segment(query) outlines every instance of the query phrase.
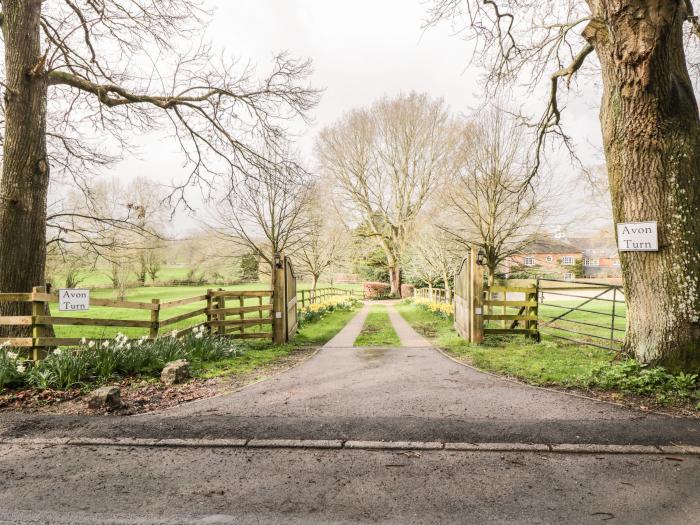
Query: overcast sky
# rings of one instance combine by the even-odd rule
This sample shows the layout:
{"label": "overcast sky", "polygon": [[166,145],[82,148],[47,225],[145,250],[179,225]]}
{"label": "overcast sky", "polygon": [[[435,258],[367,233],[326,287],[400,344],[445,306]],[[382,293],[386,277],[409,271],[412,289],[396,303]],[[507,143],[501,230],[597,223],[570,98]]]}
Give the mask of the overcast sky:
{"label": "overcast sky", "polygon": [[[323,98],[314,115],[315,124],[299,139],[302,150],[309,154],[316,133],[351,108],[369,104],[379,97],[413,90],[426,92],[435,97],[444,97],[453,111],[469,115],[483,101],[479,67],[469,65],[470,51],[468,43],[455,36],[447,24],[424,30],[422,24],[426,6],[419,0],[247,0],[206,0],[216,13],[208,29],[208,35],[215,45],[230,54],[246,59],[251,58],[264,71],[276,52],[287,50],[293,55],[312,58],[314,66],[313,85],[324,89]],[[143,175],[167,182],[185,175],[182,158],[173,142],[154,136],[144,138],[140,159],[128,159],[116,166],[116,173],[124,177]],[[569,105],[565,117],[586,162],[599,163],[594,150],[600,143],[600,132],[597,120],[598,95],[596,89],[587,88],[581,97]],[[557,176],[563,183],[572,184],[578,173],[563,155],[554,155]],[[543,107],[538,98],[513,95],[514,101],[535,113]],[[180,217],[177,224],[185,227],[189,221]],[[566,215],[573,217],[578,209],[572,208]],[[581,188],[571,190],[581,195]],[[542,90],[542,101],[547,94]]]}

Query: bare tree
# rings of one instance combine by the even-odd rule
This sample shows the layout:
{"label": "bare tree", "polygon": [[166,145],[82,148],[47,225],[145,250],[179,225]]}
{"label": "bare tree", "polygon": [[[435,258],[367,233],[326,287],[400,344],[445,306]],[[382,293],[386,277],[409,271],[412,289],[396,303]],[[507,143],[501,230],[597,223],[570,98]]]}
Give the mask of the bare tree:
{"label": "bare tree", "polygon": [[445,177],[451,168],[456,134],[453,122],[442,100],[432,100],[425,94],[412,93],[391,99],[381,99],[370,107],[353,110],[334,125],[322,131],[317,141],[317,155],[323,171],[335,180],[345,198],[351,203],[365,234],[376,242],[385,252],[388,262],[392,294],[397,297],[400,293],[402,255],[416,219],[432,192]]}
{"label": "bare tree", "polygon": [[496,108],[490,108],[477,116],[466,127],[462,146],[460,167],[446,187],[443,196],[446,217],[441,221],[441,228],[466,248],[470,246],[476,246],[483,250],[491,284],[500,265],[509,258],[521,252],[541,229],[546,208],[544,203],[553,196],[537,186],[542,184],[541,179],[521,190],[529,177],[529,167],[527,163],[527,141],[523,128],[516,125],[506,113]]}
{"label": "bare tree", "polygon": [[464,256],[465,251],[461,243],[457,242],[452,234],[447,233],[444,229],[438,226],[443,221],[433,218],[421,228],[410,244],[406,259],[406,270],[408,275],[426,283],[431,290],[435,283],[441,280],[443,281],[447,301],[449,301],[452,295],[451,283],[457,266]]}
{"label": "bare tree", "polygon": [[265,263],[274,276],[272,269],[275,262],[275,254],[282,253],[292,256],[298,253],[307,243],[313,224],[309,212],[312,195],[309,175],[296,163],[280,159],[250,173],[249,177],[229,188],[228,196],[220,202],[213,218],[211,226],[219,240],[231,246],[238,247],[241,253],[254,253]]}
{"label": "bare tree", "polygon": [[539,123],[535,151],[538,160],[549,136],[559,137],[572,146],[562,127],[561,81],[569,85],[572,79],[586,67],[598,74],[603,83],[600,117],[615,222],[655,220],[659,226],[659,252],[626,252],[621,254],[628,319],[625,349],[643,363],[663,364],[672,368],[696,369],[700,360],[700,223],[697,219],[700,202],[700,116],[689,69],[697,71],[700,31],[695,0],[568,0],[564,2],[549,0],[436,0],[432,7],[431,22],[447,18],[467,27],[464,33],[477,40],[477,50],[489,65],[489,78],[494,86],[527,73],[535,80],[549,75],[549,85],[545,111]]}
{"label": "bare tree", "polygon": [[315,290],[321,277],[347,255],[350,240],[350,236],[333,203],[328,187],[318,182],[310,189],[313,200],[313,204],[307,212],[310,222],[310,226],[307,241],[296,253],[295,261],[300,269],[312,277],[312,289]]}
{"label": "bare tree", "polygon": [[[100,131],[121,149],[129,148],[127,130],[161,128],[163,121],[168,122],[192,170],[174,197],[182,199],[184,188],[191,184],[210,185],[216,176],[234,176],[248,171],[250,166],[269,163],[256,143],[274,151],[286,134],[287,119],[304,115],[316,102],[318,93],[303,84],[310,71],[309,62],[294,60],[284,54],[277,56],[268,75],[257,75],[252,64],[244,65],[217,56],[206,44],[197,44],[207,14],[198,0],[67,0],[47,3],[41,0],[2,0],[0,17],[4,49],[4,125],[2,171],[0,181],[0,291],[23,292],[43,283],[46,252],[47,195],[52,164],[70,175],[78,174],[80,165],[108,162],[112,157],[98,145],[91,149],[78,135],[81,129]],[[20,312],[18,305],[3,305],[0,310],[5,316]],[[145,60],[150,54],[158,59]]]}

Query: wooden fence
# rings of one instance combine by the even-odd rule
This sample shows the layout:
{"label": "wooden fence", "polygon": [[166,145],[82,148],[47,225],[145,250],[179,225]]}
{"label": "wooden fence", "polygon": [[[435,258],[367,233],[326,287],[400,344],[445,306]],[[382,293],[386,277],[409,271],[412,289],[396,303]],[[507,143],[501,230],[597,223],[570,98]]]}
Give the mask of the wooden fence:
{"label": "wooden fence", "polygon": [[[105,329],[114,328],[141,329],[145,338],[154,339],[167,332],[179,337],[193,331],[196,327],[205,326],[213,333],[242,339],[271,338],[272,308],[270,290],[249,290],[243,291],[209,290],[205,294],[164,302],[159,299],[153,299],[149,302],[121,301],[106,299],[91,298],[90,307],[100,307],[99,312],[106,315],[102,317],[86,317],[73,315],[49,314],[49,306],[58,301],[58,297],[44,292],[43,288],[36,288],[30,293],[0,294],[0,302],[31,304],[31,315],[0,317],[0,327],[25,327],[30,336],[24,337],[0,338],[0,344],[7,343],[11,346],[32,349],[34,359],[40,358],[43,348],[79,345],[84,338],[98,342],[109,337],[92,337],[87,329],[97,327]],[[86,329],[85,335],[69,337],[58,337],[53,335],[62,326],[80,326]],[[142,319],[116,319],[108,314],[109,309],[124,309],[141,311],[134,316]],[[173,309],[177,309],[177,315],[167,316]],[[193,305],[183,312],[181,307]]]}
{"label": "wooden fence", "polygon": [[417,297],[426,299],[437,303],[452,304],[454,301],[454,294],[450,292],[443,288],[422,288],[414,290],[414,296]]}
{"label": "wooden fence", "polygon": [[[43,288],[34,288],[31,293],[0,293],[0,303],[30,304],[31,315],[13,316],[0,316],[0,327],[23,327],[27,335],[22,337],[0,338],[0,345],[7,342],[10,346],[29,350],[33,359],[40,359],[47,348],[78,345],[85,339],[99,343],[116,335],[117,329],[139,333],[131,333],[132,338],[143,337],[152,340],[164,335],[182,336],[192,332],[196,328],[204,326],[213,334],[240,339],[271,339],[273,335],[273,292],[269,290],[237,290],[209,289],[205,294],[169,301],[154,298],[149,302],[121,301],[91,297],[90,304],[92,311],[77,313],[58,312],[58,296],[46,293]],[[297,293],[297,304],[302,306],[322,301],[334,296],[354,295],[355,291],[336,288],[324,288],[315,290],[302,290]],[[65,337],[65,327],[82,327]],[[117,310],[134,311],[133,316]]]}
{"label": "wooden fence", "polygon": [[297,292],[298,304],[301,308],[311,304],[322,302],[329,298],[339,296],[355,296],[356,292],[355,290],[343,289],[332,287],[328,287],[324,288],[319,288],[315,290],[301,290]]}

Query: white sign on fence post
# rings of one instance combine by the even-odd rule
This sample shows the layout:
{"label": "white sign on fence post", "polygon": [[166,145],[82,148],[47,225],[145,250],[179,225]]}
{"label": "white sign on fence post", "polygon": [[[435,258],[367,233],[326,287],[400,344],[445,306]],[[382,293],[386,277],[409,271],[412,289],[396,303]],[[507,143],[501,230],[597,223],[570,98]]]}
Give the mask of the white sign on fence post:
{"label": "white sign on fence post", "polygon": [[658,251],[658,237],[657,222],[653,221],[643,222],[620,223],[617,225],[618,241],[618,247],[619,251]]}
{"label": "white sign on fence post", "polygon": [[90,300],[90,289],[59,289],[59,311],[85,311],[89,310]]}

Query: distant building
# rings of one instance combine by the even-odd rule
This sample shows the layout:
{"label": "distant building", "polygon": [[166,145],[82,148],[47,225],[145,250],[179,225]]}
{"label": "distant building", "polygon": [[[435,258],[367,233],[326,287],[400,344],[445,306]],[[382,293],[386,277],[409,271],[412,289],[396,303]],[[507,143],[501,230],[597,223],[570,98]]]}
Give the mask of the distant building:
{"label": "distant building", "polygon": [[592,237],[568,237],[559,232],[553,237],[546,237],[529,244],[521,253],[512,257],[504,266],[504,273],[508,276],[515,274],[569,279],[580,278],[612,278],[621,276],[620,260],[614,238],[606,232],[601,232],[597,235]]}
{"label": "distant building", "polygon": [[612,278],[621,276],[621,270],[619,254],[613,236],[600,235],[593,237],[569,238],[570,242],[578,247],[582,250],[584,276],[592,278]]}
{"label": "distant building", "polygon": [[571,279],[577,277],[576,270],[583,258],[583,253],[576,245],[559,239],[551,238],[545,238],[528,244],[521,254],[513,256],[506,264],[505,273],[510,274],[516,272],[537,275]]}

